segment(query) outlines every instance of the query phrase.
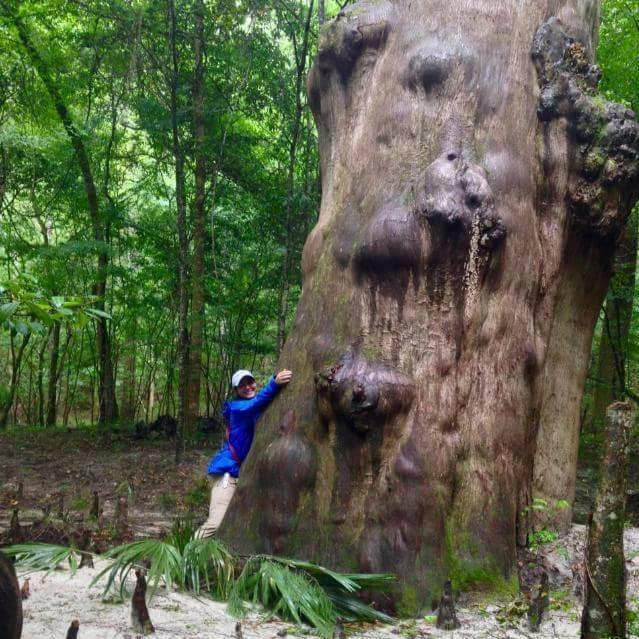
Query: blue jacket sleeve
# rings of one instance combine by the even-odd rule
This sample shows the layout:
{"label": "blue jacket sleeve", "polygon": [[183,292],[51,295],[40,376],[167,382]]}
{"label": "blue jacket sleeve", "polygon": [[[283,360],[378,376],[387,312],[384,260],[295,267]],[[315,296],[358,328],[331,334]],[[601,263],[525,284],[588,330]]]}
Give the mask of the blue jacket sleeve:
{"label": "blue jacket sleeve", "polygon": [[275,376],[273,376],[262,390],[252,399],[240,402],[239,402],[233,406],[233,410],[244,414],[249,413],[255,415],[259,415],[271,402],[279,392],[282,387],[275,382]]}

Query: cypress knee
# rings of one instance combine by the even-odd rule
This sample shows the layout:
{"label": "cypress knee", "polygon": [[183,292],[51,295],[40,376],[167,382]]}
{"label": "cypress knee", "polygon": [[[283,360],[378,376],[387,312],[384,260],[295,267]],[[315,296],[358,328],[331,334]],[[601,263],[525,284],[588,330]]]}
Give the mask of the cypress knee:
{"label": "cypress knee", "polygon": [[151,622],[146,603],[146,593],[147,587],[145,575],[145,570],[139,569],[135,571],[137,582],[132,598],[131,617],[131,621],[134,631],[146,635],[156,632]]}

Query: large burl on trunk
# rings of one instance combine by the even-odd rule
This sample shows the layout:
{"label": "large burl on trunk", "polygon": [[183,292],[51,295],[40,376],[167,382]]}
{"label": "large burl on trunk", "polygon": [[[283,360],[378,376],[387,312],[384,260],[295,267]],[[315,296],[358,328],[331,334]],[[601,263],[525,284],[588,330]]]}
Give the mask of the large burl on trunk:
{"label": "large burl on trunk", "polygon": [[556,501],[573,499],[579,411],[593,328],[610,275],[611,253],[637,191],[639,139],[634,114],[597,96],[598,70],[592,63],[599,8],[595,1],[417,0],[391,3],[383,0],[349,6],[323,30],[318,58],[308,79],[309,100],[319,129],[323,194],[319,221],[307,240],[303,257],[304,287],[294,326],[279,363],[294,370],[294,380],[264,415],[221,534],[239,550],[272,552],[306,557],[343,569],[397,572],[409,600],[419,604],[440,591],[449,572],[498,572],[508,577],[514,565],[516,540],[525,541],[534,496],[546,499],[550,516]]}

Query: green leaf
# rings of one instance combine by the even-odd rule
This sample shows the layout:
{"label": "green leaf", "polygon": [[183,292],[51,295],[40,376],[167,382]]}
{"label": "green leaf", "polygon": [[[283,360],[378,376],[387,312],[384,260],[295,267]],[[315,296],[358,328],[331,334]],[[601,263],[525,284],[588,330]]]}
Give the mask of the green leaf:
{"label": "green leaf", "polygon": [[17,310],[19,306],[19,302],[10,302],[4,304],[0,306],[0,323],[10,318]]}
{"label": "green leaf", "polygon": [[77,550],[72,547],[66,547],[52,544],[34,543],[18,544],[3,548],[2,552],[7,555],[15,558],[18,567],[20,571],[31,572],[44,570],[48,573],[56,569],[60,564],[68,561],[73,575],[77,569]]}
{"label": "green leaf", "polygon": [[99,309],[92,308],[88,308],[85,312],[89,315],[100,318],[108,319],[112,319],[111,315]]}

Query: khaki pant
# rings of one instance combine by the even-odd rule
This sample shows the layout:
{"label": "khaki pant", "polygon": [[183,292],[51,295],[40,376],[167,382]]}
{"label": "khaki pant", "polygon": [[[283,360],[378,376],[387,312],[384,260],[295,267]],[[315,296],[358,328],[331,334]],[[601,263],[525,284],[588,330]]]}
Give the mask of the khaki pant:
{"label": "khaki pant", "polygon": [[216,475],[208,477],[211,487],[211,493],[209,513],[208,518],[196,532],[194,536],[201,539],[207,538],[213,536],[219,527],[223,519],[229,504],[237,486],[237,478]]}

